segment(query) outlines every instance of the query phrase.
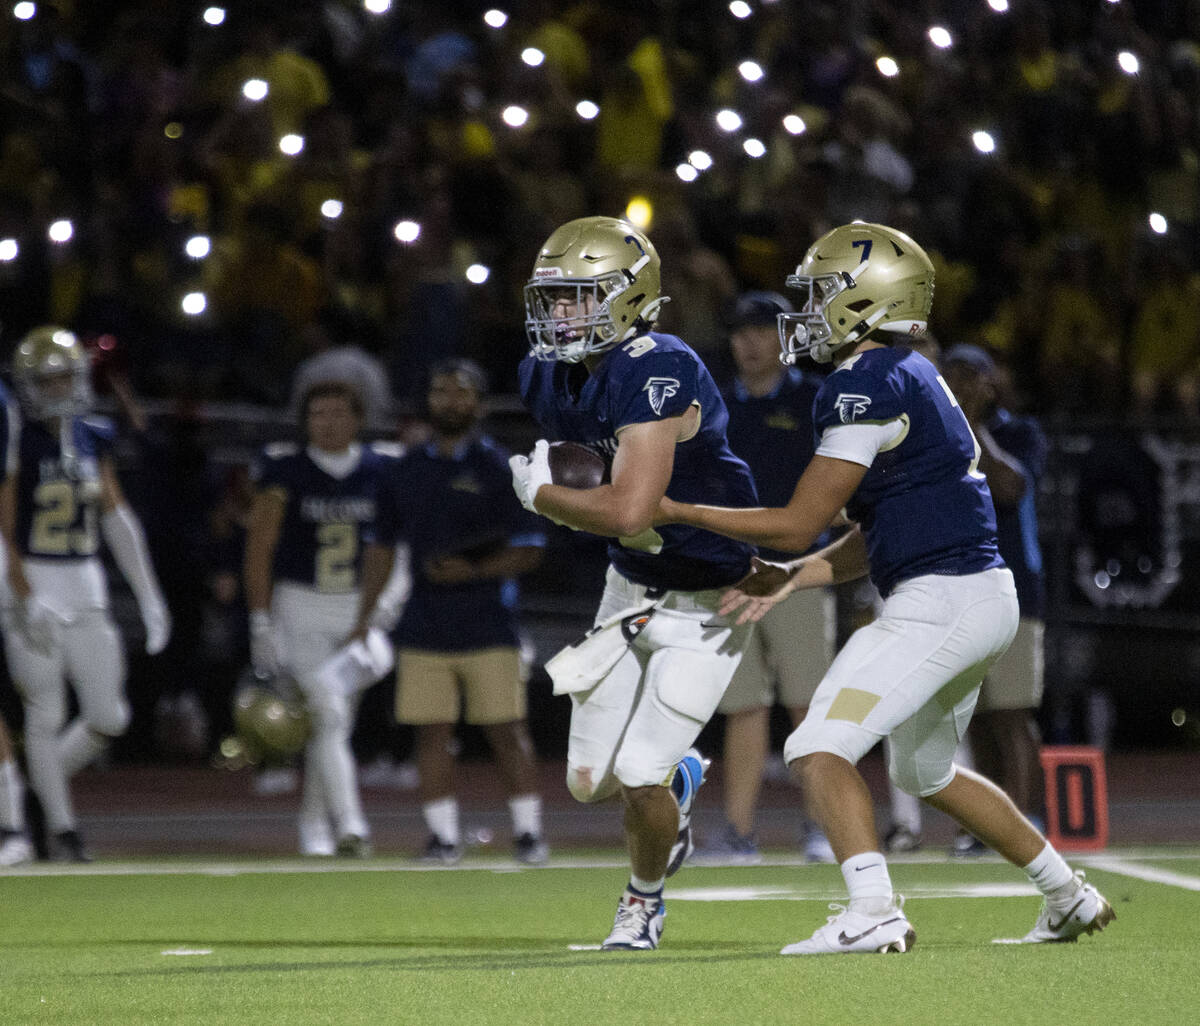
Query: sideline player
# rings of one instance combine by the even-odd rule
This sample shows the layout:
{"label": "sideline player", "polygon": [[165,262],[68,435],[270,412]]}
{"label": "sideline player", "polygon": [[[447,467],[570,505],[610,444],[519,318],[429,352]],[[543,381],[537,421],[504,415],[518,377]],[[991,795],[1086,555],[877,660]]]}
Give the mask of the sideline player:
{"label": "sideline player", "polygon": [[254,670],[266,676],[289,675],[305,697],[313,728],[305,749],[305,772],[298,828],[301,855],[362,857],[369,853],[369,828],[362,809],[349,739],[360,692],[389,672],[394,658],[384,632],[375,629],[346,645],[356,620],[364,532],[376,516],[380,484],[400,454],[395,444],[380,442],[364,445],[358,440],[363,423],[362,401],[356,389],[344,382],[317,382],[302,397],[300,413],[306,444],[278,443],[267,446],[254,470],[257,489],[250,510],[244,567]]}
{"label": "sideline player", "polygon": [[[576,219],[557,229],[541,248],[525,291],[530,352],[519,368],[524,403],[549,437],[584,443],[611,462],[611,483],[578,491],[549,483],[548,444],[539,440],[531,457],[512,458],[514,486],[525,507],[574,528],[609,537],[610,567],[596,622],[609,630],[593,637],[616,639],[615,664],[591,677],[573,678],[567,781],[571,794],[584,803],[621,795],[632,874],[604,948],[651,949],[657,947],[665,913],[663,882],[691,851],[690,808],[703,774],[702,759],[691,746],[715,710],[749,639],[748,626],[710,626],[722,588],[737,581],[749,565],[751,547],[686,527],[653,528],[653,519],[664,493],[684,501],[716,497],[737,506],[757,501],[749,470],[727,447],[725,404],[703,363],[681,339],[651,331],[662,305],[660,260],[645,234],[621,220],[603,216]],[[636,637],[623,644],[622,626]]]}
{"label": "sideline player", "polygon": [[[24,701],[26,753],[30,783],[45,813],[52,859],[91,861],[77,828],[68,788],[69,777],[98,757],[128,727],[130,712],[123,691],[126,665],[120,639],[109,613],[107,585],[99,556],[101,535],[135,596],[146,631],[146,651],[153,656],[164,648],[170,636],[170,618],[152,567],[140,523],[122,495],[112,459],[113,427],[107,420],[90,415],[89,357],[74,334],[60,327],[44,326],[27,333],[13,357],[16,389],[27,420],[21,432],[15,508],[15,538],[32,593],[23,618],[6,611],[4,634],[11,676]],[[80,706],[79,716],[63,728],[67,710],[65,681],[71,680]],[[49,626],[45,644],[39,644],[28,629],[30,608]]]}
{"label": "sideline player", "polygon": [[916,939],[892,886],[876,833],[871,796],[855,765],[883,736],[891,739],[889,774],[897,784],[947,814],[1026,873],[1045,897],[1041,914],[1024,942],[1068,941],[1102,928],[1115,917],[1106,899],[1069,866],[996,784],[954,764],[954,750],[968,726],[985,672],[1008,646],[1017,630],[1018,606],[1013,577],[998,553],[993,501],[978,467],[981,451],[953,394],[929,362],[902,345],[889,344],[925,330],[933,295],[933,266],[922,249],[907,235],[883,226],[858,222],[834,229],[812,245],[787,285],[802,291],[799,312],[779,318],[785,357],[807,354],[834,367],[814,403],[818,449],[785,508],[731,509],[664,501],[661,520],[686,523],[786,551],[805,551],[841,510],[861,526],[816,554],[782,566],[762,563],[722,601],[722,615],[751,622],[800,588],[828,585],[870,573],[884,601],[878,618],[852,635],[820,685],[804,721],[784,747],[834,848],[850,893],[850,905],[804,941],[783,948],[784,955],[906,950]]}

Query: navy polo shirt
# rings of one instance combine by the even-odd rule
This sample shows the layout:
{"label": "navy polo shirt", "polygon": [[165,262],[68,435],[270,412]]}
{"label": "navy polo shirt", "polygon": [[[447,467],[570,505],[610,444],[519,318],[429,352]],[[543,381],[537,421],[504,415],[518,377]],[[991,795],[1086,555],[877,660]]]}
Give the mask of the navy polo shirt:
{"label": "navy polo shirt", "polygon": [[435,651],[458,652],[518,644],[516,615],[518,593],[516,580],[495,578],[452,585],[435,584],[425,575],[425,564],[433,558],[457,555],[475,561],[508,546],[543,546],[546,540],[540,519],[521,508],[512,486],[507,452],[482,435],[462,444],[450,459],[441,456],[433,444],[415,449],[400,460],[382,497],[372,540],[388,546],[405,540],[411,551],[413,587],[396,632],[398,647]]}

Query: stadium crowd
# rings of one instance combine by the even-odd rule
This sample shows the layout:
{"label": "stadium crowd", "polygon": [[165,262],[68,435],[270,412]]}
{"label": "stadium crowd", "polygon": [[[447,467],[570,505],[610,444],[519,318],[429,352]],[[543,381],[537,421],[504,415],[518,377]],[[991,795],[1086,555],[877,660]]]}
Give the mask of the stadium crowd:
{"label": "stadium crowd", "polygon": [[1,24],[0,291],[6,345],[45,321],[116,340],[138,390],[154,397],[284,402],[295,366],[330,340],[357,344],[382,359],[399,397],[418,395],[429,362],[455,354],[478,358],[501,391],[511,390],[522,344],[520,291],[537,245],[554,225],[586,212],[626,212],[652,231],[669,273],[663,325],[723,364],[724,317],[739,288],[776,288],[798,258],[790,243],[856,217],[908,229],[935,258],[939,338],[983,344],[1013,368],[1022,404],[1043,415],[1200,415],[1200,233],[1200,15],[1195,4],[1020,0],[957,0],[916,5],[885,2],[630,3],[402,4],[378,0],[215,5],[52,1],[17,4]]}

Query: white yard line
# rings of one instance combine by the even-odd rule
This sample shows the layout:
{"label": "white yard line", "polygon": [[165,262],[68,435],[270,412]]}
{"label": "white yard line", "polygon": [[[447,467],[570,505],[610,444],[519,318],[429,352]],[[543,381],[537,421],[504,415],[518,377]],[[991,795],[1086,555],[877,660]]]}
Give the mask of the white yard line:
{"label": "white yard line", "polygon": [[1127,858],[1099,855],[1098,856],[1078,857],[1075,861],[1089,867],[1150,882],[1157,883],[1193,891],[1200,891],[1200,877],[1186,875],[1148,865],[1136,864]]}

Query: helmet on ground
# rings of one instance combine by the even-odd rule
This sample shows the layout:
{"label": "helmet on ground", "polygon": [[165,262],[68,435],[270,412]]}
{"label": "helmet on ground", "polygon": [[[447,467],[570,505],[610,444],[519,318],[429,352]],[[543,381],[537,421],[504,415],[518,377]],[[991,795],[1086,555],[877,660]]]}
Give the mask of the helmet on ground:
{"label": "helmet on ground", "polygon": [[534,358],[576,363],[589,355],[604,352],[622,341],[649,332],[667,298],[661,294],[661,264],[655,248],[645,234],[627,222],[608,216],[593,216],[570,221],[552,233],[538,254],[531,277],[525,287],[526,331]]}
{"label": "helmet on ground", "polygon": [[294,755],[302,750],[311,732],[310,718],[295,684],[288,678],[259,674],[250,669],[240,679],[234,696],[233,711],[234,724],[246,758],[251,762],[278,761]]}
{"label": "helmet on ground", "polygon": [[839,349],[862,340],[869,332],[882,331],[915,336],[925,332],[932,302],[935,269],[925,251],[905,233],[879,224],[856,222],[829,231],[812,245],[786,284],[802,292],[794,313],[783,313],[778,317],[783,362],[793,364],[797,356],[809,355],[820,364],[830,362]]}
{"label": "helmet on ground", "polygon": [[[85,348],[73,332],[55,325],[46,325],[30,330],[17,345],[13,360],[13,375],[18,395],[29,414],[40,420],[85,414],[93,404],[90,379],[91,363]],[[70,387],[51,385],[53,379],[69,378]]]}

